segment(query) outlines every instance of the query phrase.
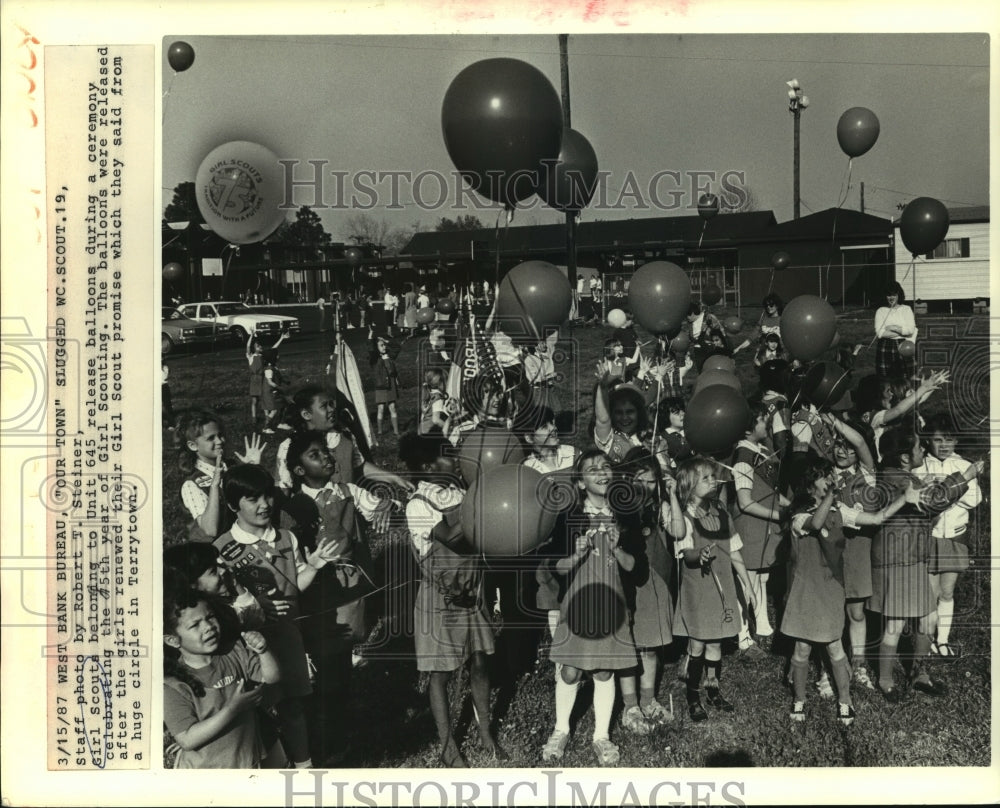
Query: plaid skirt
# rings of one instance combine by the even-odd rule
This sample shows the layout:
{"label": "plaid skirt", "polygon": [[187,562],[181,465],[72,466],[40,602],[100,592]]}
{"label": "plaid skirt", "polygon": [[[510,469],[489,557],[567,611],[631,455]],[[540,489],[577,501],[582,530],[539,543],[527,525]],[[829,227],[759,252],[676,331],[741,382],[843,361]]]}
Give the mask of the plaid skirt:
{"label": "plaid skirt", "polygon": [[888,338],[879,338],[876,344],[875,367],[876,375],[881,378],[895,377],[912,378],[915,371],[915,359],[911,357],[902,357],[899,353],[899,340]]}

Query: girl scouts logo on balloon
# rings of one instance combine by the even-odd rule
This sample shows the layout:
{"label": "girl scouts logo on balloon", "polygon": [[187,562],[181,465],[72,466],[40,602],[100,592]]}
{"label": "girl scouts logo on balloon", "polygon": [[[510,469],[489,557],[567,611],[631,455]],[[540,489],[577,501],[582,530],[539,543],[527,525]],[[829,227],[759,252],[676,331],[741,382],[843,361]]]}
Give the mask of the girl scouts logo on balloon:
{"label": "girl scouts logo on balloon", "polygon": [[227,221],[242,221],[253,214],[261,207],[263,200],[258,191],[263,179],[258,171],[243,161],[228,162],[224,161],[209,168],[211,179],[206,189],[210,203],[217,214]]}
{"label": "girl scouts logo on balloon", "polygon": [[216,234],[232,243],[247,244],[258,242],[270,235],[284,221],[285,211],[281,208],[284,179],[282,167],[275,154],[262,145],[246,141],[233,141],[214,148],[202,161],[196,176],[197,202],[204,219]]}

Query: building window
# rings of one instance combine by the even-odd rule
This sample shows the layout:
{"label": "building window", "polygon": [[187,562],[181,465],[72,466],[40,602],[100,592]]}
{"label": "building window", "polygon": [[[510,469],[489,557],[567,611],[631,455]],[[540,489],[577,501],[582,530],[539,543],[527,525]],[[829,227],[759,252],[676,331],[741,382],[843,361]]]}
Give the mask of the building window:
{"label": "building window", "polygon": [[970,238],[959,238],[957,239],[947,239],[937,246],[933,252],[926,255],[926,259],[945,259],[966,258],[970,257]]}

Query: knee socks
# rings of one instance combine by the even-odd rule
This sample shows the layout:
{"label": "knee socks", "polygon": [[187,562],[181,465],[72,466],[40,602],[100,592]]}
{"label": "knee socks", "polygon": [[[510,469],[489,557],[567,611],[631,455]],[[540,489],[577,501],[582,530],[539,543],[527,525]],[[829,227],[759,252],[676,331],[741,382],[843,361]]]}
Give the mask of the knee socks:
{"label": "knee socks", "polygon": [[808,679],[809,667],[808,659],[804,661],[800,662],[793,658],[790,663],[790,669],[792,680],[794,699],[797,702],[805,702],[806,698],[806,688]]}
{"label": "knee socks", "polygon": [[850,705],[852,704],[850,692],[850,665],[846,657],[846,655],[837,660],[831,660],[831,665],[838,695],[840,703]]}
{"label": "knee socks", "polygon": [[688,661],[686,691],[688,703],[692,703],[700,698],[700,687],[701,679],[705,664],[704,656],[690,656]]}
{"label": "knee socks", "polygon": [[593,700],[595,724],[593,738],[596,741],[602,738],[608,738],[613,707],[615,699],[615,680],[613,676],[604,681],[593,679],[594,691]]}
{"label": "knee socks", "polygon": [[560,676],[555,683],[556,718],[555,729],[568,734],[570,730],[569,720],[575,703],[579,686],[579,682],[568,684],[564,682]]}

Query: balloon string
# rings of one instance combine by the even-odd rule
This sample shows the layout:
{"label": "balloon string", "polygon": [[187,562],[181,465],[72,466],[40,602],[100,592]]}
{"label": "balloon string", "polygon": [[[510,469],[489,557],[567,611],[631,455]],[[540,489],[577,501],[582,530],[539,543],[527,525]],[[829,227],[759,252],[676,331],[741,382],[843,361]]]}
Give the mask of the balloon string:
{"label": "balloon string", "polygon": [[[774,276],[776,270],[772,267],[769,280],[768,289],[766,296],[771,294],[773,286]],[[763,317],[764,313],[762,310],[759,322],[762,322]]]}
{"label": "balloon string", "polygon": [[698,249],[700,250],[707,225],[707,220],[703,221],[703,225],[698,244]]}
{"label": "balloon string", "polygon": [[495,242],[496,246],[495,263],[495,284],[499,284],[500,262],[501,234],[500,225],[501,217],[505,211],[502,208],[498,213],[495,225]]}
{"label": "balloon string", "polygon": [[[852,174],[853,164],[853,158],[849,158],[848,165],[843,179],[836,209],[835,208],[831,238],[831,246],[825,274],[826,280],[827,295],[824,299],[829,296],[830,284],[830,276],[832,264],[833,254],[836,244],[836,237],[837,221],[840,210],[845,202],[850,189],[850,182]],[[822,287],[819,294],[822,296]]]}
{"label": "balloon string", "polygon": [[161,125],[164,124],[167,104],[172,88],[172,87],[177,75],[176,70],[171,75],[169,84],[166,90],[163,94],[163,102],[161,110]]}
{"label": "balloon string", "polygon": [[[905,281],[909,275],[910,271],[914,268],[916,255],[913,255],[905,273],[901,281]],[[914,291],[915,289],[915,272],[914,274]],[[914,293],[915,296],[915,290]]]}

